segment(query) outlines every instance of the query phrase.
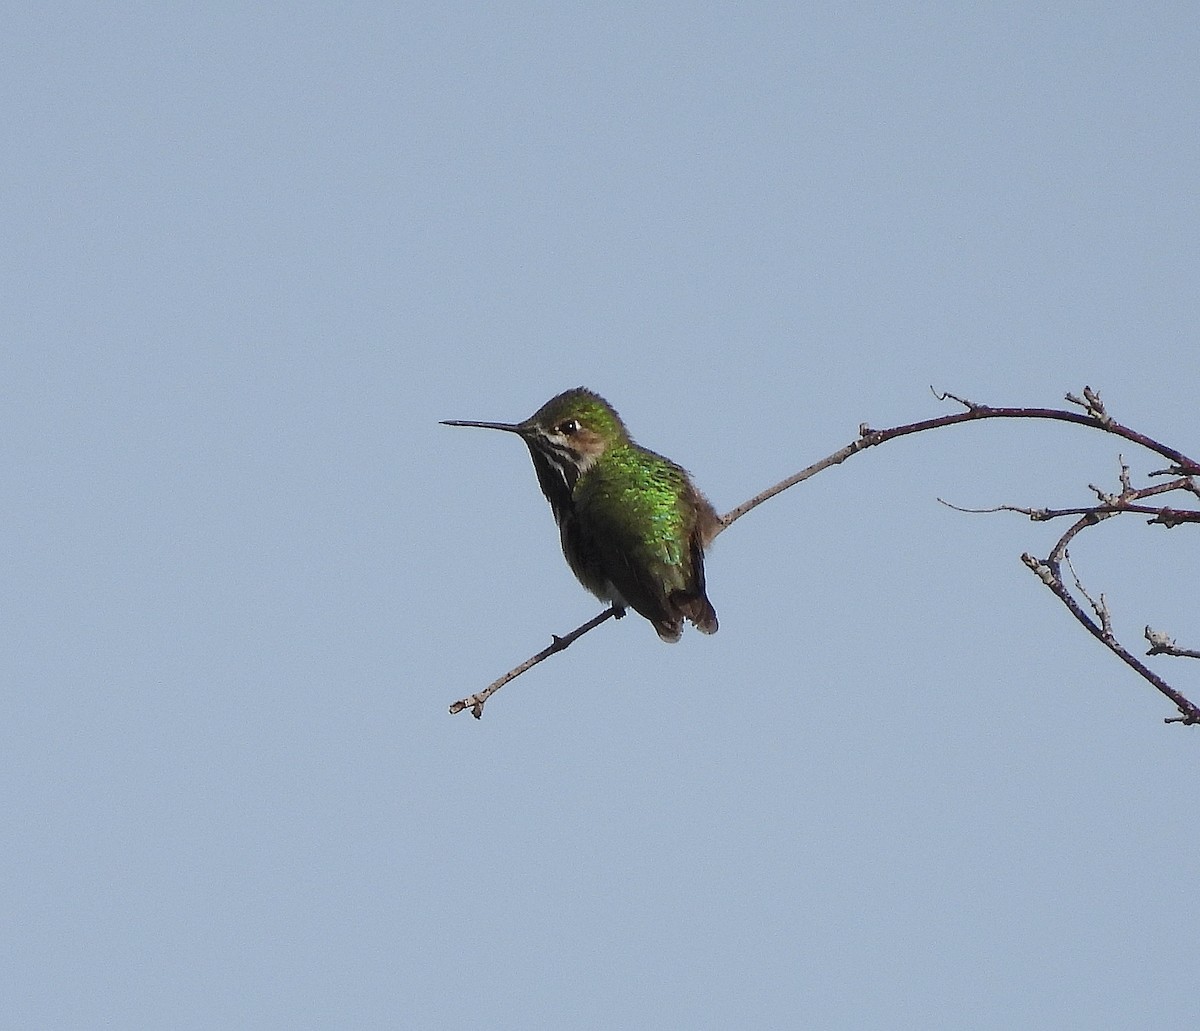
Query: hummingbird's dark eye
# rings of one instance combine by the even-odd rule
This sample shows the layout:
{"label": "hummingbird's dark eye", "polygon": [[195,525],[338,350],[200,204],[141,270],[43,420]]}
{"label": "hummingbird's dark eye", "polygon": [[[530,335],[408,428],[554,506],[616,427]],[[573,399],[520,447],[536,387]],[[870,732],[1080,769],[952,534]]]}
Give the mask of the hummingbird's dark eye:
{"label": "hummingbird's dark eye", "polygon": [[573,435],[579,431],[580,425],[578,421],[574,419],[568,419],[561,423],[557,428],[560,433],[567,436]]}

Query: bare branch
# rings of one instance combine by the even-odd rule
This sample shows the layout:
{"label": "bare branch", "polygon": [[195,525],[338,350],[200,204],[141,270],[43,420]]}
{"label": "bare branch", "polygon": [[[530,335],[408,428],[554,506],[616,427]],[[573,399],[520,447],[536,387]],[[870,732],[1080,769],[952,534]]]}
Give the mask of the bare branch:
{"label": "bare branch", "polygon": [[1200,522],[1200,511],[1138,504],[1140,500],[1176,490],[1191,490],[1194,484],[1190,479],[1184,478],[1135,490],[1128,482],[1128,467],[1122,463],[1122,493],[1114,496],[1093,484],[1088,487],[1103,502],[1099,505],[1054,509],[1003,504],[985,508],[974,508],[953,504],[939,497],[938,502],[953,510],[969,514],[990,514],[1007,511],[1025,515],[1033,521],[1047,521],[1061,517],[1091,514],[1101,517],[1126,513],[1151,515],[1148,524],[1159,524],[1169,527],[1189,522]]}
{"label": "bare branch", "polygon": [[1151,656],[1160,654],[1177,657],[1200,658],[1200,650],[1179,648],[1173,639],[1164,632],[1153,630],[1148,624],[1145,628],[1145,637],[1151,646],[1146,654]]}
{"label": "bare branch", "polygon": [[1190,725],[1200,724],[1200,709],[1168,684],[1119,643],[1113,635],[1110,627],[1097,622],[1087,615],[1062,581],[1060,564],[1052,555],[1050,559],[1040,560],[1025,552],[1021,559],[1063,603],[1079,623],[1119,658],[1175,704],[1181,716],[1166,718],[1163,722]]}
{"label": "bare branch", "polygon": [[552,635],[552,644],[509,671],[476,694],[455,702],[449,708],[450,714],[455,714],[469,707],[475,719],[481,719],[484,703],[497,691],[506,684],[550,656],[564,650],[580,637],[611,618],[622,618],[626,612],[623,608],[613,605],[564,636]]}
{"label": "bare branch", "polygon": [[1188,510],[1178,510],[1167,508],[1163,508],[1158,510],[1154,518],[1146,521],[1151,524],[1160,524],[1167,528],[1171,528],[1186,523],[1200,523],[1200,512]]}
{"label": "bare branch", "polygon": [[732,523],[759,505],[787,489],[830,467],[839,464],[875,442],[871,438],[873,434],[865,425],[860,428],[860,438],[827,457],[767,489],[720,517],[720,526],[713,537],[729,528]]}
{"label": "bare branch", "polygon": [[883,430],[873,430],[865,423],[859,427],[859,438],[820,461],[769,488],[722,516],[720,533],[754,508],[792,486],[868,448],[902,436],[985,419],[1031,419],[1069,422],[1101,430],[1131,441],[1172,461],[1181,474],[1187,476],[1200,474],[1200,463],[1178,451],[1114,421],[1107,413],[1097,393],[1089,387],[1084,388],[1084,402],[1070,394],[1067,399],[1085,407],[1087,414],[1057,409],[1033,408],[994,408],[972,402],[948,393],[934,393],[940,399],[954,400],[968,409],[953,415],[924,420]]}

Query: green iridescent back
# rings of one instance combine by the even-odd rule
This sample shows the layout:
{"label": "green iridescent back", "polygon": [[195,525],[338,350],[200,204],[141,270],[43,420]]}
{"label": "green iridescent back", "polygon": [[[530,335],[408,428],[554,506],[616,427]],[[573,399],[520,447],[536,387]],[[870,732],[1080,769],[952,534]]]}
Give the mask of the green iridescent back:
{"label": "green iridescent back", "polygon": [[661,563],[664,568],[682,566],[686,556],[686,542],[695,521],[695,514],[685,500],[690,488],[686,473],[670,460],[631,443],[607,450],[575,487],[574,500],[581,519],[588,528],[612,534],[626,546],[639,552],[643,559]]}

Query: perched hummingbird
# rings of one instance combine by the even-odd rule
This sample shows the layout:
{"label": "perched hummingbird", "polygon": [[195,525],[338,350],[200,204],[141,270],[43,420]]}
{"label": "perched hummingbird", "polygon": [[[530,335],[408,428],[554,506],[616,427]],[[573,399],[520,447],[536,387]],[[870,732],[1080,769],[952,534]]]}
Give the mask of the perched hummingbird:
{"label": "perched hummingbird", "polygon": [[600,396],[582,386],[555,396],[525,421],[515,424],[457,420],[444,421],[444,425],[481,427],[515,433],[527,444],[541,488],[559,526],[562,550],[575,576],[590,593],[621,608],[632,608],[651,622],[662,641],[678,642],[685,617],[707,635],[718,630],[717,615],[705,592],[703,551],[721,527],[717,513],[679,465],[634,443],[617,412]]}

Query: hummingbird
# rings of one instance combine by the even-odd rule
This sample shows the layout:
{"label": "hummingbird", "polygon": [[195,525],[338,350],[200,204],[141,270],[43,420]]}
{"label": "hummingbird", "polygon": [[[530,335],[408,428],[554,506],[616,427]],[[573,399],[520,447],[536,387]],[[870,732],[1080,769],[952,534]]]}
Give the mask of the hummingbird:
{"label": "hummingbird", "polygon": [[498,430],[519,435],[528,447],[542,492],[549,503],[558,526],[563,553],[574,575],[590,593],[622,610],[630,607],[649,621],[664,642],[678,642],[685,618],[704,634],[718,631],[717,615],[705,591],[704,550],[723,526],[718,515],[684,469],[670,460],[635,443],[615,409],[595,392],[582,387],[556,395],[522,423],[446,420],[442,424]]}

